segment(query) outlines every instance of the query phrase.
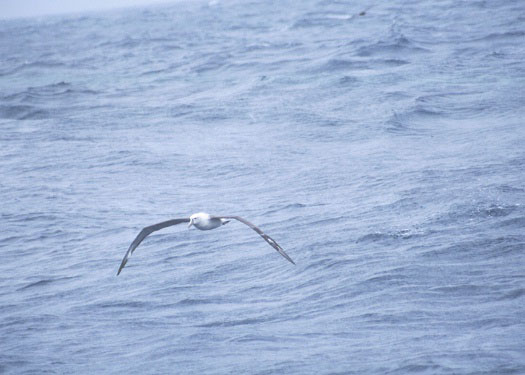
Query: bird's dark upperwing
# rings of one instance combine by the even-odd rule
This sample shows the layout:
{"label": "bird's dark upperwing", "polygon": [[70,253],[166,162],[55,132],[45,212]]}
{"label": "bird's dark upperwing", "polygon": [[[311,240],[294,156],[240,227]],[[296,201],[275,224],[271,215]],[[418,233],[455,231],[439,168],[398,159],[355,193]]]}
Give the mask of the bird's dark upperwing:
{"label": "bird's dark upperwing", "polygon": [[124,257],[117,273],[117,277],[119,275],[126,264],[128,259],[143,240],[151,233],[167,227],[190,221],[190,218],[182,218],[178,219],[174,219],[163,222],[143,228],[131,244]]}
{"label": "bird's dark upperwing", "polygon": [[293,264],[295,265],[295,263],[273,239],[262,231],[262,230],[242,217],[236,216],[221,216],[217,218],[228,219],[234,219],[248,226],[255,231],[269,244],[276,250],[285,258]]}

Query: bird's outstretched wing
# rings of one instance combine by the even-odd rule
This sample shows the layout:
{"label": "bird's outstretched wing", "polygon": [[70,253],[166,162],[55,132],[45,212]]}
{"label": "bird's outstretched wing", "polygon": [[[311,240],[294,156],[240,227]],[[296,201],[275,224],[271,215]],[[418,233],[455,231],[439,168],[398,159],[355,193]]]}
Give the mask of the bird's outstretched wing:
{"label": "bird's outstretched wing", "polygon": [[182,218],[178,219],[174,219],[163,222],[143,228],[131,244],[124,257],[117,273],[117,277],[119,275],[126,264],[128,259],[143,240],[151,233],[167,227],[190,221],[190,218]]}
{"label": "bird's outstretched wing", "polygon": [[295,265],[295,263],[284,251],[271,237],[266,234],[259,228],[250,222],[243,218],[238,216],[220,216],[217,218],[226,219],[234,219],[248,226],[256,232],[269,244],[276,250],[285,258],[293,264]]}

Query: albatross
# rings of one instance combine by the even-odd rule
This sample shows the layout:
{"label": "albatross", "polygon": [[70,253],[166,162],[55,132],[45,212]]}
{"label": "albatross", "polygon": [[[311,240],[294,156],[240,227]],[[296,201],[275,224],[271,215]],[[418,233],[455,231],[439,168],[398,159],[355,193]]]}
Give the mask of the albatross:
{"label": "albatross", "polygon": [[256,232],[270,245],[286,259],[290,262],[295,265],[295,263],[273,239],[256,226],[242,217],[236,216],[214,216],[201,212],[192,215],[188,218],[179,218],[166,221],[143,228],[131,244],[126,253],[121,263],[116,276],[118,276],[127,263],[129,258],[142,241],[150,234],[161,229],[183,223],[189,223],[188,228],[195,227],[200,230],[212,230],[228,223],[232,220],[236,220],[248,226]]}

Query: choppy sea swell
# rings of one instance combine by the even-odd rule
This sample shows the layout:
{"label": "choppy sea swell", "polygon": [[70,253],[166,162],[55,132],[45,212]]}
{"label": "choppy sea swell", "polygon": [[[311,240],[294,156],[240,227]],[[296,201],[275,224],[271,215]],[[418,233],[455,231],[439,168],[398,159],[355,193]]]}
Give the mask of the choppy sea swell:
{"label": "choppy sea swell", "polygon": [[[96,13],[0,21],[0,323],[0,373],[87,373],[422,374],[525,374],[525,241],[524,62],[525,8],[521,1],[407,2],[286,1],[282,2],[197,1]],[[143,226],[200,211],[244,216],[268,232],[298,264],[294,268],[247,227],[235,222],[208,233],[176,227],[157,232],[143,242],[119,277],[114,276],[128,245]]]}

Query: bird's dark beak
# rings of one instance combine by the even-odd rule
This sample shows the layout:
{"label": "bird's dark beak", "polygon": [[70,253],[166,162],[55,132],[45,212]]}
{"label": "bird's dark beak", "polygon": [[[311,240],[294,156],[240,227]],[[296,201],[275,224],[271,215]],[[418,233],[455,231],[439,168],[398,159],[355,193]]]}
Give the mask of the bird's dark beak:
{"label": "bird's dark beak", "polygon": [[190,221],[188,227],[189,229],[193,224],[193,219],[190,219]]}

